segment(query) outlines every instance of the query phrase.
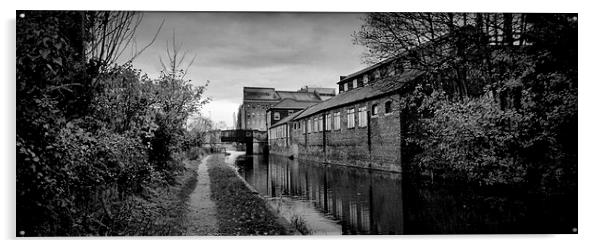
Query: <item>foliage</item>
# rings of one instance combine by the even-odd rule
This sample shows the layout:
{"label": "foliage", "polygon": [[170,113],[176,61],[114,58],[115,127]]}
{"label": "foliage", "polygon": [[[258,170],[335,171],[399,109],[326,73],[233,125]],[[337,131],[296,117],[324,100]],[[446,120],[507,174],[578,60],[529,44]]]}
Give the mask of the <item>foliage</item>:
{"label": "foliage", "polygon": [[412,173],[435,179],[472,182],[477,184],[522,186],[531,191],[541,193],[574,193],[576,189],[577,143],[577,21],[575,14],[506,14],[454,13],[371,13],[362,28],[355,36],[356,43],[365,44],[370,50],[368,58],[401,58],[405,68],[413,68],[425,71],[425,76],[404,88],[405,95],[402,104],[403,159]]}
{"label": "foliage", "polygon": [[183,170],[180,161],[186,119],[207,101],[201,99],[205,86],[193,87],[190,81],[165,76],[152,80],[129,64],[98,67],[97,58],[85,56],[86,44],[94,44],[91,26],[85,22],[91,13],[77,12],[43,12],[31,11],[17,21],[17,163],[17,232],[27,236],[72,235],[132,235],[152,232],[150,228],[163,213],[166,202],[155,202],[158,191],[166,191],[165,184],[177,184],[176,176]]}

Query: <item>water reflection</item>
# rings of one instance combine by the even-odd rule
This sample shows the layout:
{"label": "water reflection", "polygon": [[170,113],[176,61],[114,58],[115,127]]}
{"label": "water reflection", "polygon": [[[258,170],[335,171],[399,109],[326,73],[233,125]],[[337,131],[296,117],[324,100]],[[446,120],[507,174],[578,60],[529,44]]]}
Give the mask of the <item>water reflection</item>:
{"label": "water reflection", "polygon": [[[428,187],[406,184],[402,186],[401,174],[368,170],[289,159],[281,156],[249,156],[237,161],[240,173],[257,191],[271,199],[277,199],[278,206],[287,206],[293,213],[288,212],[288,217],[297,214],[303,216],[308,225],[320,234],[333,234],[339,232],[343,234],[442,234],[465,233],[571,233],[572,228],[576,226],[576,203],[567,208],[566,199],[559,199],[542,201],[530,198],[526,195],[509,195],[502,192],[482,192],[470,188],[454,187]],[[340,228],[333,228],[332,223],[336,223]],[[332,220],[331,224],[323,218]]]}

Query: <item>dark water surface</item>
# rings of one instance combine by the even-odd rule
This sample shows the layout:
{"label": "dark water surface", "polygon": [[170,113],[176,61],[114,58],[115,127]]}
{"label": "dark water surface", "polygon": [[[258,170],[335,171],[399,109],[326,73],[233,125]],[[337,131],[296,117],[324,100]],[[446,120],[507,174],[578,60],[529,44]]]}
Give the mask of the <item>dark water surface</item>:
{"label": "dark water surface", "polygon": [[577,198],[551,197],[543,199],[515,192],[511,193],[477,189],[464,186],[419,186],[406,183],[402,185],[402,174],[346,167],[299,160],[293,160],[280,156],[272,155],[268,157],[258,155],[240,157],[236,162],[240,175],[261,194],[267,197],[272,205],[276,207],[287,219],[300,218],[312,234],[483,234],[506,233],[577,233]]}

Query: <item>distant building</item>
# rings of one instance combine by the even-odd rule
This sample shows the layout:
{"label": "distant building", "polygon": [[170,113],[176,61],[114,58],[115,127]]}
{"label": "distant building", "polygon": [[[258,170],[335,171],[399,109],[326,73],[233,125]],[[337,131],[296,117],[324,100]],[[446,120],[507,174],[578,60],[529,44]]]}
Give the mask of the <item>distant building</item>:
{"label": "distant building", "polygon": [[[292,91],[278,91],[273,88],[253,87],[243,87],[243,102],[239,108],[237,116],[237,121],[236,125],[237,129],[267,131],[267,121],[268,117],[266,111],[277,104],[286,99],[292,100],[292,102],[285,102],[282,104],[297,103],[304,105],[302,109],[308,106],[304,103],[315,103],[323,101],[323,97],[331,97],[330,94],[336,90],[334,89],[312,88],[305,87],[306,90]],[[274,118],[272,115],[270,118]]]}

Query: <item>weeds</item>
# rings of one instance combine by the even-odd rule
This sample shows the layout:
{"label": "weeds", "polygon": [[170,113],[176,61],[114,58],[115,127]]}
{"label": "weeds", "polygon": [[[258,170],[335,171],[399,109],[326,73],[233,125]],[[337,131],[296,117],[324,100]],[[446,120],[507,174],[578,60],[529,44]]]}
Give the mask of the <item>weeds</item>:
{"label": "weeds", "polygon": [[218,225],[220,234],[225,235],[284,235],[289,234],[286,228],[275,221],[278,218],[271,213],[261,198],[258,197],[250,190],[246,186],[236,174],[233,168],[227,166],[221,157],[217,156],[213,156],[208,161],[209,168],[208,172],[211,179],[211,197],[215,201],[217,208]]}

